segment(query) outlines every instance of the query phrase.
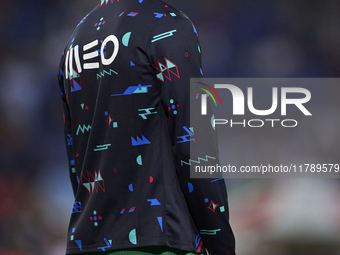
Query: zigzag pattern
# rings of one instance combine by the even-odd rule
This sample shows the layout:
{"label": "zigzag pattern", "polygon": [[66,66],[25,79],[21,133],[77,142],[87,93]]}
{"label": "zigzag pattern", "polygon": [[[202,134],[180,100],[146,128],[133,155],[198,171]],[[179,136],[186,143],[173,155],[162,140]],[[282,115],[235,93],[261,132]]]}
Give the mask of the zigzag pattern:
{"label": "zigzag pattern", "polygon": [[117,75],[119,74],[115,71],[111,69],[110,70],[109,72],[105,70],[104,71],[99,73],[98,75],[97,73],[97,80],[105,76],[105,74],[110,75],[111,77],[112,73],[113,73]]}
{"label": "zigzag pattern", "polygon": [[181,165],[182,167],[184,163],[185,164],[191,166],[192,162],[199,164],[200,164],[202,159],[202,161],[206,161],[207,163],[208,159],[208,158],[216,160],[216,159],[217,158],[213,157],[206,155],[205,158],[198,157],[198,158],[197,162],[196,160],[189,159],[189,162],[184,162],[186,161],[181,160]]}
{"label": "zigzag pattern", "polygon": [[193,129],[191,127],[191,130],[188,128],[184,126],[183,127],[184,129],[187,133],[187,135],[179,136],[178,135],[177,139],[183,139],[179,141],[176,143],[181,143],[193,141],[195,140],[194,138],[190,139],[187,139],[194,135],[193,131],[192,133]]}
{"label": "zigzag pattern", "polygon": [[141,137],[143,138],[139,138],[137,135],[137,140],[132,137],[131,138],[132,146],[136,146],[150,144],[151,142],[143,136]]}
{"label": "zigzag pattern", "polygon": [[69,146],[73,145],[73,141],[72,134],[67,134],[67,145]]}
{"label": "zigzag pattern", "polygon": [[156,112],[151,112],[151,110],[155,110],[155,108],[148,108],[144,109],[138,109],[138,111],[145,111],[145,113],[138,114],[144,119],[148,119],[146,116],[158,113]]}
{"label": "zigzag pattern", "polygon": [[92,127],[89,125],[85,126],[87,125],[83,125],[83,128],[80,124],[78,127],[78,129],[76,135],[78,135],[80,131],[83,133],[86,131],[89,132]]}

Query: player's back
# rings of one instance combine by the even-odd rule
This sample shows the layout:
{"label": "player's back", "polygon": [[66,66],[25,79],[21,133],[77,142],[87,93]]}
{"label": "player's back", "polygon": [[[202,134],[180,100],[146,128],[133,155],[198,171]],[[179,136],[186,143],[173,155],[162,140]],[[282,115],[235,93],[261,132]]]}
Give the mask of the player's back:
{"label": "player's back", "polygon": [[[75,202],[71,219],[69,232],[68,253],[87,252],[143,246],[169,246],[183,250],[194,251],[201,248],[199,234],[191,216],[177,176],[173,153],[174,143],[177,143],[177,132],[187,133],[180,125],[176,132],[172,131],[170,120],[180,116],[182,99],[170,96],[180,94],[179,87],[171,83],[181,80],[188,84],[190,76],[200,74],[198,41],[194,41],[194,46],[189,48],[170,48],[177,46],[162,43],[168,38],[173,37],[177,40],[188,40],[196,36],[193,26],[184,14],[158,0],[137,0],[133,1],[101,0],[100,4],[78,24],[65,50],[61,66],[62,93],[65,97],[65,107],[70,116],[65,116],[65,133],[68,140],[68,154],[70,162],[70,172],[75,198]],[[187,69],[188,60],[197,65],[190,65],[194,73]],[[169,54],[164,53],[169,49]]]}

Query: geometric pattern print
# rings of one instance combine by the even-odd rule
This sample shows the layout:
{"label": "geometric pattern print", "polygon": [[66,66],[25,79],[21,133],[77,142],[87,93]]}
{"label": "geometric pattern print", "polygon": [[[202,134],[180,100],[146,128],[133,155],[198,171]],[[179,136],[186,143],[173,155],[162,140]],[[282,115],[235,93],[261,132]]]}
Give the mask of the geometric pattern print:
{"label": "geometric pattern print", "polygon": [[[92,208],[91,211],[93,214],[88,221],[92,221],[92,225],[102,229],[102,238],[91,236],[91,229],[87,229],[90,233],[80,233],[76,236],[76,228],[70,229],[71,235],[70,241],[74,241],[77,245],[80,251],[87,252],[90,247],[89,239],[97,241],[96,248],[100,251],[105,251],[113,248],[115,244],[110,231],[102,227],[103,223],[111,216],[102,217],[100,213],[105,205],[101,203],[101,196],[112,195],[106,192],[105,183],[108,188],[112,183],[119,184],[115,182],[111,183],[112,179],[108,174],[104,173],[105,181],[100,170],[92,170],[102,168],[103,164],[99,162],[98,168],[95,166],[88,171],[81,171],[76,181],[74,177],[73,183],[74,187],[78,188],[78,184],[86,189],[79,188],[77,195],[77,199],[74,204],[72,213],[77,215],[88,213],[85,209]],[[112,96],[112,100],[116,100],[122,102],[126,97],[126,101],[130,102],[139,109],[134,113],[138,118],[139,121],[148,122],[152,123],[153,119],[157,119],[157,115],[161,115],[154,104],[140,105],[137,104],[139,97],[146,98],[153,93],[157,88],[156,84],[150,85],[144,85],[149,83],[144,83],[143,76],[138,73],[142,61],[138,61],[138,56],[127,56],[125,60],[128,66],[131,67],[130,75],[138,74],[141,79],[139,83],[132,83],[126,82],[123,87],[117,89],[120,94],[107,95],[108,97]],[[81,71],[78,67],[78,62],[76,60],[77,70],[73,69],[71,62],[71,54],[75,56],[79,54],[78,47],[70,46],[70,57],[64,56],[66,73],[64,80],[69,80],[71,94],[70,98],[80,99],[83,103],[85,96],[88,91],[87,74],[90,75],[99,82],[109,81],[111,76],[115,79],[120,80],[123,75],[111,69],[111,65],[103,69],[98,69],[94,74],[90,74],[85,70]],[[171,55],[170,60],[163,55],[156,55],[156,61],[152,65],[155,71],[155,76],[164,83],[169,82],[176,90],[180,82],[185,82],[189,72],[185,74],[182,68],[188,61],[181,62],[181,58],[175,58],[181,56],[183,60],[189,56],[189,53],[179,55]],[[148,164],[147,156],[144,161],[143,148],[153,148],[153,145],[157,143],[157,138],[153,137],[149,134],[145,137],[142,132],[128,134],[129,142],[127,148],[129,151],[128,155],[132,155],[132,151],[138,151],[139,156],[134,161],[140,166]],[[75,136],[67,134],[67,140],[69,155],[81,158],[85,156],[73,151],[73,144],[82,139],[89,139],[85,134],[96,135],[93,131],[91,125],[96,123],[89,123],[79,119],[79,123],[73,126],[73,130],[76,131]],[[199,207],[204,215],[210,214],[213,220],[218,218],[222,215],[226,215],[227,201],[213,197],[214,201],[210,198],[202,199],[201,203],[196,203],[195,207]],[[100,9],[100,15],[95,19],[98,24],[97,30],[98,38],[105,38],[106,29],[110,20],[106,20],[106,28],[102,17],[108,17],[106,10],[111,10],[115,4],[120,5],[124,5],[123,1],[117,0],[100,0],[100,6],[106,5]],[[169,27],[167,32],[153,36],[151,41],[152,45],[164,44],[169,51],[172,52],[172,46],[170,38],[175,37],[179,40],[179,35],[182,31],[182,27]],[[207,224],[207,229],[199,229],[200,235],[195,228],[197,235],[194,242],[197,253],[204,251],[204,245],[201,238],[202,234],[206,239],[217,234],[221,235],[223,226],[218,226],[211,227]],[[106,63],[114,60],[115,61],[114,69],[120,70],[118,66],[123,66],[124,64],[119,62],[119,58],[109,57],[106,51],[106,44],[101,41],[102,47],[94,52],[86,53],[83,56],[86,64],[92,64],[88,62],[94,55]],[[174,137],[177,146],[190,142],[195,142],[195,137],[194,129],[188,125],[190,124],[183,121],[183,126],[181,125],[177,136]],[[129,240],[132,245],[128,246],[131,248],[136,245],[140,246],[143,244],[138,240],[142,238],[138,234],[142,227],[134,226],[134,220],[130,220],[133,224],[130,229],[126,229],[126,235],[124,239]],[[143,209],[135,204],[124,205],[124,208],[117,212],[121,218],[132,219]],[[163,225],[169,224],[160,212],[160,214],[154,215],[149,228],[153,230],[157,227],[157,235],[159,235],[159,231],[167,233],[167,229]],[[180,161],[182,167],[187,168],[192,165],[199,164],[203,161],[207,162],[216,159],[215,157],[203,154],[195,158]],[[157,211],[161,212],[164,209],[161,209],[167,201],[163,201],[162,197],[150,198],[144,201],[145,204],[148,203],[150,208],[155,208],[150,215],[156,214]],[[122,130],[108,112],[106,111],[103,125],[115,128],[109,134],[115,134]],[[137,33],[131,32],[129,27],[122,39],[122,46],[131,47],[133,39],[138,40]],[[164,9],[163,13],[153,12],[152,19],[157,19],[166,20],[171,24],[170,20],[175,18],[177,14],[169,12]],[[144,14],[137,8],[129,11],[122,12],[119,16],[120,17],[124,14],[129,20],[137,19]],[[187,102],[178,101],[173,100],[177,97],[170,97],[170,106],[168,110],[172,112],[176,116],[179,106]],[[101,151],[108,150],[112,143],[108,141],[103,141],[104,145],[99,145],[92,151],[100,155]],[[201,188],[192,185],[196,183],[193,180],[193,184],[188,183],[190,196],[194,196],[195,192]],[[117,177],[114,179],[118,179],[120,174],[125,170],[112,165],[113,172]],[[94,16],[93,12],[88,19],[87,15],[79,24],[85,27]],[[83,52],[99,44],[99,40],[84,45]],[[86,104],[82,104],[82,109],[95,109],[92,104],[86,102]],[[137,188],[131,183],[128,187],[129,192],[138,193]],[[157,187],[157,180],[150,176],[150,187]],[[74,159],[71,163],[71,170],[76,175]],[[181,229],[181,234],[191,233],[191,229]],[[140,0],[130,0],[131,3],[135,2],[141,4],[148,1]],[[82,217],[78,217],[79,223],[83,223],[85,218],[84,214]],[[96,199],[92,199],[87,200],[88,195],[96,195]],[[74,216],[71,220],[70,226],[75,224]],[[115,41],[110,37],[111,39],[107,41],[108,45]],[[100,29],[98,20],[102,21],[102,28]],[[118,44],[113,43],[115,48],[119,49]],[[168,93],[175,93],[175,96],[177,91],[172,90]],[[84,110],[79,116],[87,114]],[[91,110],[86,112],[92,115]],[[125,48],[121,47],[119,53]],[[131,44],[128,44],[131,36]],[[178,69],[181,68],[181,76]],[[154,27],[151,20],[149,23]],[[91,22],[91,29],[93,29],[93,25]],[[75,109],[72,113],[76,115]],[[225,252],[222,254],[227,254],[231,252]],[[150,231],[150,237],[152,234],[153,231]],[[170,6],[165,5],[165,9]],[[200,54],[200,50],[195,52]],[[125,87],[125,91],[120,90]],[[133,96],[133,100],[128,97]],[[125,0],[124,2],[129,2],[129,0]],[[111,114],[114,114],[113,108]],[[197,32],[194,27],[195,34]],[[198,74],[200,70],[196,70]],[[209,197],[208,193],[205,197]],[[157,46],[154,47],[157,51]],[[99,62],[94,62],[99,65]],[[122,103],[122,108],[125,106]],[[124,154],[123,149],[121,154]],[[218,255],[218,252],[213,253]],[[77,109],[80,110],[78,105]],[[194,42],[196,47],[196,41]],[[151,191],[155,190],[152,188]],[[97,217],[97,212],[99,213]],[[101,220],[103,220],[101,225]]]}
{"label": "geometric pattern print", "polygon": [[160,72],[156,75],[158,79],[163,82],[165,81],[164,77],[165,78],[171,81],[172,80],[171,77],[170,73],[174,75],[179,78],[181,78],[180,77],[177,65],[172,62],[168,59],[164,57],[165,61],[165,64],[161,63],[158,60],[158,67],[155,67],[157,66],[153,64],[153,67]]}
{"label": "geometric pattern print", "polygon": [[[106,5],[107,5],[109,1],[112,3],[114,2],[114,0],[101,0],[100,6],[102,6],[104,3],[104,1]],[[119,0],[116,1],[119,2]]]}
{"label": "geometric pattern print", "polygon": [[87,173],[87,177],[84,176],[82,172],[80,180],[82,185],[87,189],[90,194],[96,192],[98,193],[98,186],[104,193],[105,191],[105,185],[104,180],[101,175],[100,170],[97,171],[94,171],[94,177],[88,170]]}
{"label": "geometric pattern print", "polygon": [[73,72],[71,75],[68,71],[69,75],[69,79],[71,80],[71,92],[75,92],[81,90],[82,88],[81,82],[81,78],[79,74],[80,73],[77,73],[73,68]]}

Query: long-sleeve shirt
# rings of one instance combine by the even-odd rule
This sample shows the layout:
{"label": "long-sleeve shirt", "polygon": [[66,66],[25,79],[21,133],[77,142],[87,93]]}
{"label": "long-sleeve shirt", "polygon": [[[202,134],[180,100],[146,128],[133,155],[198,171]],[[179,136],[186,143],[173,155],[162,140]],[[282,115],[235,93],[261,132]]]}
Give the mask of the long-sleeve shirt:
{"label": "long-sleeve shirt", "polygon": [[[198,160],[190,157],[193,146],[200,146],[199,124],[192,126],[190,122],[190,100],[195,100],[195,96],[190,96],[190,77],[202,77],[201,62],[201,51],[195,27],[184,13],[159,0],[100,0],[99,4],[77,25],[63,53],[60,65],[59,83],[64,107],[65,138],[69,163],[69,172],[75,198],[68,232],[67,255],[148,246],[166,246],[190,252],[202,253],[207,249],[212,255],[235,254],[234,237],[229,222],[228,200],[224,180],[190,179],[190,164]],[[209,160],[218,159],[217,145],[210,151]],[[202,123],[210,123],[211,116],[202,116]]]}

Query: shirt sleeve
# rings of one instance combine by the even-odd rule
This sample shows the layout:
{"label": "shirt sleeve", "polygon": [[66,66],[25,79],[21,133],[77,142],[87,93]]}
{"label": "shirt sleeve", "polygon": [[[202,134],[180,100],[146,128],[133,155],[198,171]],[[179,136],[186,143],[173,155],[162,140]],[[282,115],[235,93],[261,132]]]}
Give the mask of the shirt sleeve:
{"label": "shirt sleeve", "polygon": [[[211,115],[203,116],[195,123],[190,123],[190,101],[194,103],[194,107],[200,107],[200,102],[190,92],[190,78],[198,78],[203,76],[201,68],[201,51],[195,27],[183,13],[171,13],[158,21],[153,30],[147,46],[147,51],[161,90],[161,98],[164,110],[167,114],[167,118],[172,141],[174,160],[182,190],[186,198],[188,205],[204,246],[210,254],[216,255],[225,254],[231,255],[235,254],[235,242],[233,233],[229,223],[229,215],[227,194],[224,179],[196,179],[190,178],[190,166],[193,161],[202,165],[208,162],[213,165],[218,163],[218,151],[216,135],[211,125]],[[210,147],[202,154],[202,140],[206,140],[208,136],[211,142],[204,145]]]}
{"label": "shirt sleeve", "polygon": [[60,61],[58,79],[59,84],[59,88],[61,95],[63,110],[64,132],[66,148],[68,160],[69,170],[71,180],[73,189],[74,196],[75,196],[78,185],[78,184],[75,173],[76,172],[75,165],[73,149],[73,139],[71,123],[71,112],[69,106],[68,98],[67,98],[64,84],[65,80],[65,70],[64,66],[65,60],[65,56],[64,53]]}

